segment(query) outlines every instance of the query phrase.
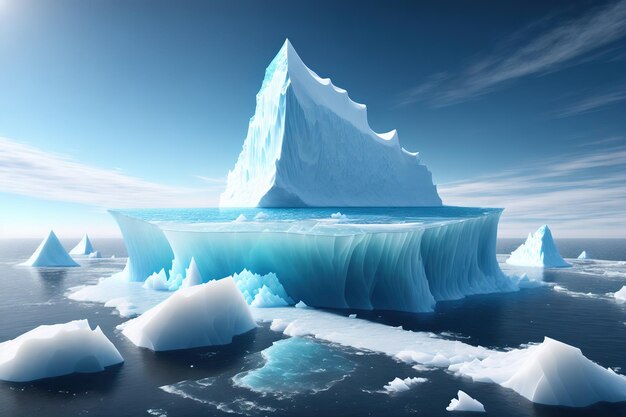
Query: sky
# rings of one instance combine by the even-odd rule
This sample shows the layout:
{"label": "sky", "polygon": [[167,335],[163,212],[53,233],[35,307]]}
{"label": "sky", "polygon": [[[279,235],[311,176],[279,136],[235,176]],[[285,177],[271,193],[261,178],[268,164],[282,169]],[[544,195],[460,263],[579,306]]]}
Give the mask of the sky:
{"label": "sky", "polygon": [[0,237],[42,237],[52,227],[60,237],[119,236],[119,231],[105,209],[120,207],[216,207],[227,173],[238,157],[266,67],[288,37],[308,67],[348,91],[353,100],[367,105],[370,126],[381,133],[396,128],[403,148],[420,152],[421,160],[430,168],[445,205],[504,207],[499,237],[523,237],[546,222],[557,237],[626,237],[626,0],[618,1],[312,1],[8,0],[0,0]]}

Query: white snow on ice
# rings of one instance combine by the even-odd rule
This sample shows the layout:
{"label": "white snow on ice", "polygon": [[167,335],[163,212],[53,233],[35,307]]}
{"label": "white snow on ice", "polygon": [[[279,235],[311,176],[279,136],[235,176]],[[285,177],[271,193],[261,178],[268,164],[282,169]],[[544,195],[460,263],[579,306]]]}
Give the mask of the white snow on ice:
{"label": "white snow on ice", "polygon": [[64,324],[42,325],[13,339],[0,344],[0,379],[5,381],[22,382],[77,373],[90,373],[103,371],[107,367],[121,363],[123,359],[115,347],[99,328],[91,329],[87,320],[76,320]]}

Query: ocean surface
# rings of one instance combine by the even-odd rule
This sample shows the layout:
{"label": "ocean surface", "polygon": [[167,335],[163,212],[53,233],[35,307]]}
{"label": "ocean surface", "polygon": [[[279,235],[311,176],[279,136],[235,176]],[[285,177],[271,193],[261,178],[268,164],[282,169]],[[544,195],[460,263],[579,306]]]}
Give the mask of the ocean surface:
{"label": "ocean surface", "polygon": [[[295,341],[269,329],[268,324],[237,338],[231,346],[179,352],[158,353],[136,348],[115,327],[126,320],[101,304],[76,302],[66,298],[70,288],[93,283],[123,269],[126,255],[122,240],[96,240],[92,242],[105,258],[80,260],[82,267],[65,269],[20,267],[15,265],[27,259],[40,242],[36,240],[0,240],[0,341],[11,339],[41,324],[51,324],[86,318],[94,326],[98,325],[117,347],[126,362],[99,374],[69,376],[32,383],[0,383],[0,417],[26,416],[224,416],[228,415],[323,416],[401,416],[406,415],[439,416],[452,415],[444,410],[460,388],[483,403],[490,416],[626,416],[626,404],[601,404],[582,409],[536,405],[512,391],[494,384],[476,383],[440,370],[420,371],[383,355],[363,352],[310,339]],[[385,312],[331,311],[339,316],[357,313],[358,317],[406,329],[436,332],[448,338],[496,349],[515,348],[530,342],[541,342],[546,335],[577,347],[591,360],[626,374],[626,304],[618,304],[608,294],[626,285],[626,239],[586,240],[556,240],[563,257],[574,258],[583,250],[598,261],[576,262],[574,268],[534,272],[555,285],[521,290],[515,293],[473,296],[457,301],[439,302],[434,313],[414,314]],[[382,387],[396,377],[422,377],[428,380],[402,393],[389,395]],[[498,240],[498,253],[508,253],[520,244],[521,240]],[[76,241],[62,241],[70,249]]]}

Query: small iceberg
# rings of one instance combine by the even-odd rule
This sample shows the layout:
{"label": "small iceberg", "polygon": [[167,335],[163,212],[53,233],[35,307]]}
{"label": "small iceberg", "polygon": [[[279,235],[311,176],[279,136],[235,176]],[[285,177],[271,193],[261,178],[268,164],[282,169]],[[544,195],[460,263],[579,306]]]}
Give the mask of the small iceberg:
{"label": "small iceberg", "polygon": [[577,258],[577,259],[582,260],[586,260],[591,258],[587,255],[587,252],[583,250]]}
{"label": "small iceberg", "polygon": [[147,311],[142,315],[119,326],[126,337],[137,346],[157,351],[163,351],[229,344],[234,336],[242,334],[256,327],[248,306],[232,278],[228,278],[180,289],[164,301]]}
{"label": "small iceberg", "polygon": [[614,297],[616,300],[617,301],[621,303],[626,303],[626,286],[623,286],[621,289],[614,293]]}
{"label": "small iceberg", "polygon": [[80,265],[74,261],[61,244],[54,232],[51,230],[47,236],[38,247],[28,260],[21,265],[37,267],[76,267]]}
{"label": "small iceberg", "polygon": [[242,293],[247,303],[254,307],[282,307],[294,304],[293,300],[288,296],[284,288],[275,273],[270,273],[263,275],[256,274],[244,269],[241,273],[232,275],[236,285]]}
{"label": "small iceberg", "polygon": [[531,267],[545,267],[549,268],[570,267],[571,265],[562,258],[554,242],[551,231],[547,225],[542,225],[535,233],[529,234],[526,242],[517,248],[505,262],[511,265]]}
{"label": "small iceberg", "polygon": [[88,257],[94,259],[98,259],[102,257],[99,251],[95,250],[97,251],[91,252],[88,256]]}
{"label": "small iceberg", "polygon": [[450,403],[446,410],[449,411],[456,411],[479,412],[485,412],[485,408],[478,400],[474,399],[467,394],[463,391],[459,390],[457,394],[458,398],[453,398]]}
{"label": "small iceberg", "polygon": [[88,256],[95,252],[96,252],[87,234],[85,234],[79,243],[70,251],[70,255],[84,256]]}
{"label": "small iceberg", "polygon": [[626,401],[626,377],[616,374],[613,370],[604,368],[585,357],[580,349],[547,337],[543,343],[526,348],[495,353],[481,361],[476,360],[460,365],[451,365],[448,370],[470,377],[477,382],[494,382],[504,387],[512,389],[534,403],[549,405],[575,407],[585,407],[598,402],[619,402]]}
{"label": "small iceberg", "polygon": [[115,347],[99,328],[91,329],[87,320],[78,320],[63,324],[40,326],[13,339],[0,344],[0,379],[15,382],[23,382],[78,373],[90,373],[102,371],[106,368],[123,362],[123,358]]}
{"label": "small iceberg", "polygon": [[414,386],[428,381],[428,379],[420,377],[408,377],[404,379],[397,377],[386,385],[384,387],[385,393],[393,394],[408,391]]}

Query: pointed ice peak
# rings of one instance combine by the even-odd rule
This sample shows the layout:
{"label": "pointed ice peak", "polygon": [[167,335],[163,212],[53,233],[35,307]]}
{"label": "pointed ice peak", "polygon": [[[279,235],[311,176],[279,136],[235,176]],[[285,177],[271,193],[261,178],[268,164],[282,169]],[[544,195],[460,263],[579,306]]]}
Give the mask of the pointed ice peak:
{"label": "pointed ice peak", "polygon": [[186,277],[182,280],[181,288],[185,288],[193,286],[203,284],[203,279],[197,266],[194,257],[192,257],[189,266],[186,270]]}
{"label": "pointed ice peak", "polygon": [[23,265],[39,267],[70,267],[79,266],[70,256],[64,248],[53,231],[51,229],[46,238],[41,243],[32,255]]}
{"label": "pointed ice peak", "polygon": [[534,233],[529,233],[528,237],[524,243],[516,249],[506,261],[509,264],[519,266],[544,267],[567,267],[572,266],[562,258],[553,239],[552,233],[547,225],[543,225]]}
{"label": "pointed ice peak", "polygon": [[85,234],[82,239],[70,252],[71,255],[89,255],[94,252],[95,252],[93,245],[91,243],[89,238],[87,234]]}

